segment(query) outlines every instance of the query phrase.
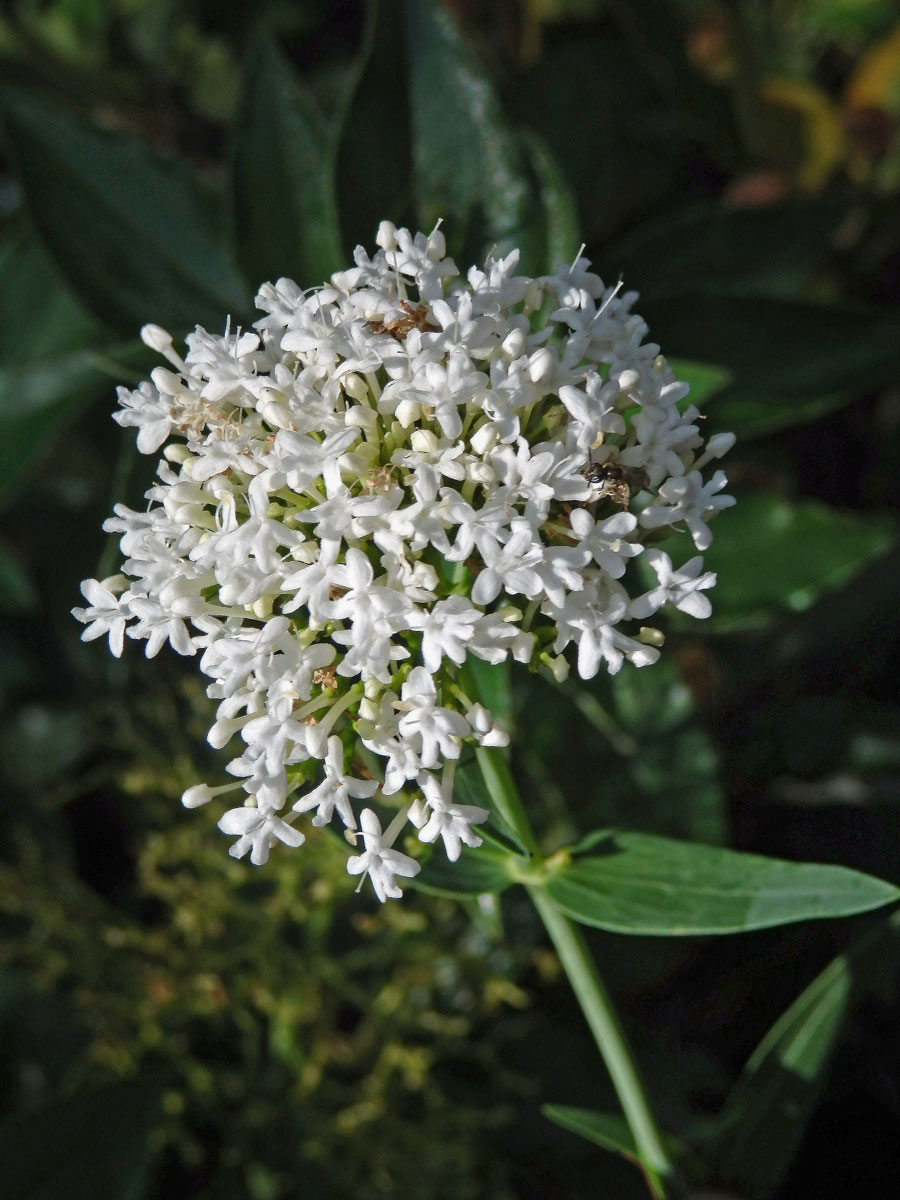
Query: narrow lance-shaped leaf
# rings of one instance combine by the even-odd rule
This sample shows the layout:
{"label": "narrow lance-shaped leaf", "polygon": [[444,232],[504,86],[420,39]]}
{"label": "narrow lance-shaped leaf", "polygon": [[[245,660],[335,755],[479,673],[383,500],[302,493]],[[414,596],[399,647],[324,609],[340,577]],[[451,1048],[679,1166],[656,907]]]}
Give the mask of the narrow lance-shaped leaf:
{"label": "narrow lance-shaped leaf", "polygon": [[76,291],[92,309],[114,327],[131,334],[150,320],[179,331],[203,322],[218,330],[229,313],[239,320],[247,314],[250,300],[218,235],[215,197],[182,164],[164,161],[136,136],[99,130],[35,94],[6,87],[0,94],[0,106],[15,152],[30,210],[43,238]]}
{"label": "narrow lance-shaped leaf", "polygon": [[[720,518],[714,541],[704,557],[704,569],[717,572],[712,621],[717,628],[762,625],[780,608],[800,612],[810,607],[819,595],[846,583],[875,557],[888,551],[898,538],[897,522],[876,513],[861,514],[839,511],[814,501],[790,501],[767,494],[746,494],[739,497],[739,503]],[[675,536],[663,544],[670,553],[684,555],[683,540]]]}
{"label": "narrow lance-shaped leaf", "polygon": [[816,397],[844,389],[861,390],[894,381],[900,373],[900,320],[882,310],[847,304],[823,304],[768,295],[748,295],[725,291],[683,289],[669,295],[642,295],[640,309],[654,337],[674,355],[716,363],[734,372],[733,395],[770,397],[772,403],[784,404],[786,397]]}
{"label": "narrow lance-shaped leaf", "polygon": [[900,899],[900,890],[887,882],[840,866],[788,862],[725,849],[637,833],[609,831],[593,834],[547,879],[546,890],[562,911],[581,923],[621,933],[668,936],[736,933],[811,919],[846,916],[871,910]]}
{"label": "narrow lance-shaped leaf", "polygon": [[[579,1136],[608,1151],[628,1158],[644,1172],[645,1179],[654,1197],[661,1197],[665,1194],[661,1183],[653,1169],[643,1162],[631,1130],[623,1117],[613,1114],[557,1104],[545,1104],[541,1110],[545,1117],[562,1128]],[[668,1137],[663,1139],[673,1157],[679,1154],[683,1149],[676,1140]]]}
{"label": "narrow lance-shaped leaf", "polygon": [[712,1149],[712,1168],[716,1178],[749,1196],[764,1196],[777,1186],[790,1164],[813,1109],[824,1086],[837,1042],[851,1009],[865,992],[867,985],[881,977],[897,977],[897,940],[900,933],[900,913],[895,913],[874,930],[870,930],[847,951],[833,959],[776,1022],[753,1053],[726,1103]]}
{"label": "narrow lance-shaped leaf", "polygon": [[39,360],[75,351],[105,335],[103,328],[77,300],[63,279],[33,227],[15,224],[4,229],[0,242],[0,361],[5,365]]}
{"label": "narrow lance-shaped leaf", "polygon": [[35,586],[28,572],[13,548],[7,543],[6,539],[0,538],[0,611],[24,611],[34,607],[37,601],[37,594]]}
{"label": "narrow lance-shaped leaf", "polygon": [[[103,364],[103,356],[85,350],[34,363],[11,364],[0,368],[0,425],[3,435],[0,439],[0,508],[12,498],[41,458],[81,412],[100,395],[113,395],[115,383]],[[141,354],[143,348],[124,345],[106,353],[118,355]]]}
{"label": "narrow lance-shaped leaf", "polygon": [[571,262],[577,253],[582,241],[579,215],[574,195],[559,163],[544,140],[534,133],[524,132],[522,139],[536,182],[540,204],[544,244],[544,269],[549,273],[556,269],[559,264]]}
{"label": "narrow lance-shaped leaf", "polygon": [[344,264],[335,191],[335,165],[338,133],[331,127],[277,45],[267,37],[259,37],[248,58],[237,119],[232,160],[231,200],[233,232],[237,256],[250,287],[287,275],[305,287],[319,284]]}
{"label": "narrow lance-shaped leaf", "polygon": [[442,847],[438,845],[418,875],[410,881],[410,886],[434,894],[453,897],[474,896],[491,892],[497,894],[512,885],[514,878],[507,867],[513,855],[486,845],[474,850],[464,848],[458,861],[454,864],[448,861]]}
{"label": "narrow lance-shaped leaf", "polygon": [[348,245],[370,245],[380,219],[389,219],[400,225],[416,224],[412,192],[412,153],[406,53],[402,37],[398,37],[397,7],[395,0],[370,0],[366,26],[356,65],[356,82],[340,132],[336,171],[342,231]]}
{"label": "narrow lance-shaped leaf", "polygon": [[450,230],[469,227],[462,253],[477,256],[494,244],[501,253],[518,245],[526,262],[532,254],[542,257],[536,198],[518,142],[507,125],[490,82],[463,41],[448,11],[434,0],[406,0],[407,28],[416,181],[422,226],[431,226],[439,217],[447,220]]}

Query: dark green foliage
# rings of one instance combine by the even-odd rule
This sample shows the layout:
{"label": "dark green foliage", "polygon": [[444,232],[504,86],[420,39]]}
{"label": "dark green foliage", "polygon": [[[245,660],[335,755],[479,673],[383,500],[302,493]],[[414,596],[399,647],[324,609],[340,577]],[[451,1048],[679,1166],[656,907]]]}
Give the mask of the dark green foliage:
{"label": "dark green foliage", "polygon": [[[894,510],[900,500],[898,108],[888,85],[863,130],[845,84],[897,18],[889,3],[801,5],[788,27],[778,6],[687,3],[442,4],[438,0],[238,5],[13,0],[0,18],[0,706],[0,768],[7,807],[0,866],[0,1193],[34,1200],[334,1197],[488,1200],[649,1195],[607,1080],[520,886],[530,864],[470,761],[459,764],[456,800],[492,809],[483,847],[450,866],[434,852],[403,904],[382,909],[351,891],[340,854],[321,836],[300,865],[276,856],[263,876],[227,859],[209,813],[182,815],[176,799],[197,778],[215,779],[224,761],[204,745],[209,708],[192,667],[82,645],[69,615],[81,577],[115,569],[98,527],[118,499],[139,507],[149,471],[109,416],[117,382],[133,385],[156,363],[136,339],[144,321],[185,330],[247,323],[256,286],[284,274],[312,287],[372,240],[381,218],[428,230],[438,218],[462,267],[492,247],[522,250],[522,269],[538,275],[586,250],[605,278],[641,292],[637,308],[712,428],[740,436],[725,465],[740,502],[718,519],[705,565],[719,575],[709,622],[673,621],[660,665],[586,683],[474,666],[481,695],[514,731],[513,766],[549,861],[547,890],[580,922],[619,1001],[681,1168],[698,1190],[728,1189],[748,1200],[851,1194],[862,1178],[871,1200],[896,1196],[897,995],[896,916],[784,925],[860,912],[895,899],[900,849],[900,582]],[[808,107],[767,111],[765,70],[804,87]],[[661,937],[752,930],[744,938]],[[831,163],[809,183],[815,153]],[[836,118],[812,129],[810,111]]]}
{"label": "dark green foliage", "polygon": [[10,1117],[0,1124],[0,1184],[5,1195],[15,1195],[25,1200],[56,1200],[64,1195],[74,1200],[92,1200],[99,1195],[112,1200],[137,1200],[146,1193],[149,1133],[158,1118],[159,1092],[151,1086],[129,1083],[112,1085],[98,1091],[83,1091],[77,1096],[24,1117]]}

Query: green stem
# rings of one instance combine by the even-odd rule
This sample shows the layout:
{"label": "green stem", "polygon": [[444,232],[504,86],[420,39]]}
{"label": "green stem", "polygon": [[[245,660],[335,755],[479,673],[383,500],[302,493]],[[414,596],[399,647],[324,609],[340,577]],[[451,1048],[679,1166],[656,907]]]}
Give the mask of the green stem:
{"label": "green stem", "polygon": [[674,1172],[666,1151],[631,1050],[614,1008],[612,1000],[600,976],[580,928],[558,908],[541,886],[529,885],[527,890],[551,939],[609,1073],[633,1137],[640,1159],[663,1187]]}
{"label": "green stem", "polygon": [[[634,1140],[641,1161],[663,1194],[674,1173],[630,1047],[589,949],[578,926],[559,909],[540,883],[528,881],[525,885],[557,953],[610,1075]],[[487,790],[497,811],[515,832],[522,844],[535,858],[539,858],[537,841],[506,761],[498,751],[479,748],[476,755]]]}

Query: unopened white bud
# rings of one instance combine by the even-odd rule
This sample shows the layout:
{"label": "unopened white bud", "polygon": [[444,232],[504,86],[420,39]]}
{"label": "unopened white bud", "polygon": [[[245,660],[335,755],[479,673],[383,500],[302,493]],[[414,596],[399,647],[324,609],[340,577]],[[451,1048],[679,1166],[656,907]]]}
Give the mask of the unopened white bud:
{"label": "unopened white bud", "polygon": [[735,434],[730,432],[716,434],[710,437],[706,449],[706,455],[710,458],[718,458],[723,456],[731,450],[735,444],[736,440]]}
{"label": "unopened white bud", "polygon": [[568,678],[570,671],[569,663],[563,655],[552,655],[545,651],[540,655],[540,660],[550,671],[555,682],[559,684],[563,683]]}
{"label": "unopened white bud", "polygon": [[487,422],[474,432],[471,437],[471,445],[474,452],[479,455],[485,455],[496,446],[499,440],[499,436],[493,423]]}
{"label": "unopened white bud", "polygon": [[437,451],[439,444],[439,440],[433,431],[420,429],[414,431],[410,436],[410,446],[415,452],[423,454],[430,454]]}
{"label": "unopened white bud", "polygon": [[390,221],[385,220],[380,222],[376,236],[376,243],[382,250],[391,250],[395,249],[397,245],[396,238],[396,226]]}
{"label": "unopened white bud", "polygon": [[378,416],[375,410],[361,406],[354,406],[345,413],[344,420],[345,425],[349,427],[355,427],[370,431],[376,428],[378,421]]}
{"label": "unopened white bud", "polygon": [[617,381],[620,391],[624,392],[628,392],[634,388],[640,381],[640,375],[635,369],[625,369],[618,374]]}
{"label": "unopened white bud", "polygon": [[405,399],[398,404],[395,415],[403,430],[408,429],[417,419],[421,411],[421,406],[416,400]]}
{"label": "unopened white bud", "polygon": [[343,391],[359,402],[365,401],[369,395],[369,389],[365,380],[359,375],[355,373],[349,373],[342,378]]}
{"label": "unopened white bud", "polygon": [[665,636],[663,632],[655,628],[642,626],[639,631],[635,639],[643,644],[659,648],[663,646],[665,642]]}
{"label": "unopened white bud", "polygon": [[105,588],[115,595],[119,595],[129,587],[131,582],[125,575],[120,573],[109,577],[101,581],[101,586]]}
{"label": "unopened white bud", "polygon": [[524,300],[524,308],[526,313],[535,311],[540,308],[544,298],[544,291],[539,281],[535,279],[531,279],[526,286]]}
{"label": "unopened white bud", "polygon": [[234,783],[230,783],[213,788],[204,783],[187,788],[182,797],[182,804],[187,808],[191,809],[199,807],[207,803],[215,797],[221,794],[234,790],[241,785]]}
{"label": "unopened white bud", "polygon": [[145,324],[140,331],[140,336],[145,345],[159,353],[165,355],[172,350],[173,342],[172,336],[163,328],[154,324]]}
{"label": "unopened white bud", "polygon": [[446,254],[446,240],[442,232],[439,227],[440,221],[427,239],[427,255],[430,261],[437,262],[443,259]]}
{"label": "unopened white bud", "polygon": [[502,343],[502,351],[512,359],[516,359],[523,355],[525,351],[527,343],[525,332],[517,328],[511,331],[505,338]]}
{"label": "unopened white bud", "polygon": [[551,373],[554,367],[555,361],[554,353],[550,348],[544,347],[535,352],[531,357],[529,361],[528,374],[532,381],[536,383],[546,379]]}

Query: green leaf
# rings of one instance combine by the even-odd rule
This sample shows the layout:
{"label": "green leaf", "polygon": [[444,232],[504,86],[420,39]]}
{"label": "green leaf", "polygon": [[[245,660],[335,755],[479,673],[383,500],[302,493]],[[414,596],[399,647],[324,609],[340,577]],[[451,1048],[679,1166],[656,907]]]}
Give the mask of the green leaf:
{"label": "green leaf", "polygon": [[0,1194],[21,1200],[139,1200],[145,1188],[149,1147],[149,1133],[158,1111],[159,1094],[156,1088],[130,1083],[119,1083],[94,1092],[83,1093],[29,1115],[8,1118],[0,1124]]}
{"label": "green leaf", "polygon": [[346,265],[341,240],[335,189],[336,134],[276,44],[268,37],[260,37],[248,56],[237,120],[232,161],[232,220],[236,253],[248,283],[255,289],[261,282],[289,275],[304,287],[318,284]]}
{"label": "green leaf", "polygon": [[699,205],[643,226],[604,247],[601,263],[606,273],[621,273],[628,288],[637,288],[647,299],[696,287],[722,287],[734,292],[753,290],[792,292],[804,284],[815,267],[827,257],[830,237],[848,211],[848,202],[829,196],[815,196],[757,208],[726,209],[719,203]]}
{"label": "green leaf", "polygon": [[477,806],[487,809],[490,815],[486,823],[478,827],[478,832],[490,846],[507,854],[526,855],[525,849],[521,844],[515,832],[497,811],[487,790],[481,770],[475,760],[469,760],[460,764],[454,776],[454,788],[453,793],[454,803]]}
{"label": "green leaf", "polygon": [[14,550],[4,539],[0,537],[0,611],[19,612],[34,608],[37,602],[37,592],[29,573]]}
{"label": "green leaf", "polygon": [[491,664],[470,654],[466,660],[462,678],[464,688],[472,698],[476,698],[488,709],[505,730],[510,731],[513,718],[513,698],[509,663]]}
{"label": "green leaf", "polygon": [[371,244],[380,219],[389,219],[398,224],[416,224],[412,195],[412,150],[405,45],[397,30],[397,5],[388,0],[368,4],[368,20],[357,62],[357,83],[341,133],[337,165],[338,189],[342,227],[348,245]]}
{"label": "green leaf", "polygon": [[[718,630],[763,625],[780,609],[806,611],[823,592],[839,587],[860,571],[870,560],[886,552],[897,541],[897,523],[883,516],[839,511],[814,501],[789,501],[761,493],[740,495],[734,508],[728,510],[716,521],[714,542],[704,556],[704,568],[717,573],[717,585],[711,593],[714,613],[709,626]],[[685,537],[676,535],[664,541],[663,547],[680,561],[695,551]]]}
{"label": "green leaf", "polygon": [[[728,837],[727,808],[719,777],[719,762],[713,742],[697,717],[693,696],[672,662],[664,658],[651,668],[595,680],[588,686],[571,679],[564,687],[583,717],[599,735],[600,748],[581,751],[589,784],[590,823],[627,827],[708,843],[722,844]],[[555,765],[557,775],[566,770],[563,761]]]}
{"label": "green leaf", "polygon": [[410,881],[410,885],[428,893],[454,898],[491,893],[498,894],[510,886],[515,881],[509,870],[510,854],[486,845],[474,850],[464,847],[457,863],[449,862],[441,846],[437,846],[419,874]]}
{"label": "green leaf", "polygon": [[452,251],[473,258],[495,245],[500,255],[519,247],[525,268],[539,270],[543,259],[537,200],[520,145],[506,123],[491,84],[459,34],[448,11],[434,0],[406,0],[407,35],[415,178],[421,228],[430,228],[439,218],[446,220]]}
{"label": "green leaf", "polygon": [[700,407],[728,386],[732,381],[732,373],[725,368],[707,363],[703,363],[680,359],[668,358],[669,364],[678,379],[691,385],[688,402]]}
{"label": "green leaf", "polygon": [[550,1104],[546,1104],[541,1107],[542,1114],[557,1125],[574,1133],[611,1152],[624,1154],[631,1158],[637,1157],[637,1147],[630,1129],[625,1118],[616,1115],[568,1106]]}
{"label": "green leaf", "polygon": [[562,263],[569,263],[574,259],[582,243],[580,220],[575,199],[568,181],[559,163],[544,140],[530,130],[520,135],[536,180],[539,199],[543,215],[543,270],[552,272]]}
{"label": "green leaf", "polygon": [[114,382],[111,373],[115,368],[114,356],[126,360],[145,354],[143,347],[129,344],[109,349],[105,356],[86,350],[36,363],[14,363],[0,368],[0,427],[3,435],[0,439],[0,506],[8,503],[57,439],[87,406],[102,394],[114,395]]}
{"label": "green leaf", "polygon": [[0,243],[0,361],[4,364],[42,359],[80,349],[103,333],[101,326],[80,304],[62,280],[55,265],[32,228],[5,229]]}
{"label": "green leaf", "polygon": [[32,92],[5,87],[0,94],[0,108],[15,152],[31,214],[50,251],[80,297],[110,325],[131,334],[150,320],[179,332],[200,323],[221,329],[228,313],[241,320],[249,311],[248,296],[217,233],[213,195],[180,164],[164,161],[135,136],[98,130]]}
{"label": "green leaf", "polygon": [[[689,158],[697,151],[691,144],[700,124],[692,113],[676,112],[679,103],[666,90],[679,91],[700,77],[688,70],[680,71],[677,64],[683,40],[668,38],[663,54],[640,44],[660,29],[673,5],[665,1],[636,20],[626,5],[594,5],[596,19],[583,22],[562,21],[543,27],[541,57],[529,69],[504,72],[503,98],[514,121],[537,132],[559,160],[579,200],[582,238],[593,245],[633,222],[636,214],[671,206],[673,197],[691,189]],[[714,88],[703,86],[703,124],[711,124],[710,101],[719,102]],[[641,279],[629,278],[626,286],[641,288]],[[599,273],[606,274],[606,259],[599,257]],[[612,26],[621,17],[621,30]]]}
{"label": "green leaf", "polygon": [[[677,294],[642,298],[637,310],[647,320],[653,340],[661,344],[665,353],[717,364],[734,373],[733,395],[758,397],[788,412],[795,398],[817,397],[846,390],[855,392],[889,383],[900,375],[900,320],[881,310],[846,304],[822,304],[767,295],[742,295],[727,291],[682,291]],[[709,416],[717,422],[713,404]]]}
{"label": "green leaf", "polygon": [[674,936],[734,933],[811,919],[845,916],[870,910],[900,899],[900,889],[878,879],[838,866],[789,862],[718,848],[637,833],[601,831],[588,837],[578,848],[591,853],[576,853],[548,878],[545,889],[563,911],[579,922],[616,932],[647,935]]}
{"label": "green leaf", "polygon": [[876,978],[897,973],[896,943],[900,932],[900,913],[895,913],[875,929],[869,931],[848,950],[832,960],[776,1022],[753,1053],[725,1104],[711,1153],[714,1176],[748,1196],[767,1196],[780,1182],[792,1160],[810,1116],[826,1082],[833,1055],[851,1009]]}
{"label": "green leaf", "polygon": [[779,398],[743,395],[733,392],[719,398],[706,410],[715,431],[731,431],[742,442],[754,438],[767,436],[785,429],[812,422],[847,405],[857,398],[852,392],[834,393],[817,396]]}
{"label": "green leaf", "polygon": [[[612,1153],[620,1154],[642,1167],[648,1184],[652,1187],[654,1196],[661,1197],[665,1194],[653,1170],[642,1163],[639,1150],[626,1120],[618,1115],[556,1104],[546,1104],[541,1107],[542,1114],[552,1122],[569,1131]],[[664,1137],[667,1148],[674,1157],[683,1149],[675,1138]]]}

